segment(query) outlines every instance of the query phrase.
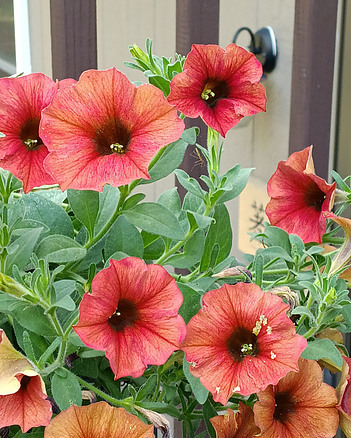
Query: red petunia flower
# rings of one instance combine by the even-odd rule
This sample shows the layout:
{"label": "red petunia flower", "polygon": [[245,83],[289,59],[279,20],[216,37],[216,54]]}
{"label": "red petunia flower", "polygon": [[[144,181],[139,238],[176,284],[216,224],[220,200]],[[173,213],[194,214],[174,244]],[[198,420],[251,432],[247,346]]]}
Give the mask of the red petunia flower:
{"label": "red petunia flower", "polygon": [[80,407],[73,405],[52,419],[50,425],[45,428],[44,438],[84,438],[88,437],[101,438],[154,438],[153,426],[146,424],[134,415],[127,413],[125,409],[112,407],[105,402],[100,402],[89,405]]}
{"label": "red petunia flower", "polygon": [[314,166],[312,158],[312,145],[303,150],[292,154],[287,161],[283,161],[279,162],[277,169],[268,182],[267,189],[268,194],[271,198],[266,208],[266,213],[272,225],[279,227],[289,233],[297,234],[305,243],[312,242],[321,243],[322,237],[326,230],[326,221],[324,213],[332,209],[334,202],[336,183],[329,184],[323,179],[315,175]]}
{"label": "red petunia flower", "polygon": [[64,90],[56,95],[52,103],[43,113],[41,135],[51,153],[45,161],[45,167],[59,183],[62,190],[69,188],[101,191],[106,183],[116,186],[127,184],[133,180],[140,178],[148,179],[148,164],[160,148],[179,138],[184,128],[184,122],[177,117],[176,109],[169,104],[160,90],[149,84],[138,87],[130,82],[124,74],[113,68],[105,71],[90,70],[83,73],[74,87]]}
{"label": "red petunia flower", "polygon": [[48,151],[39,134],[39,127],[41,123],[41,111],[50,104],[58,89],[69,85],[76,81],[70,80],[56,82],[41,73],[35,73],[20,77],[0,79],[0,131],[6,135],[0,139],[0,167],[10,171],[15,176],[22,181],[25,194],[37,186],[56,183],[54,179],[43,169],[43,161],[47,155]]}
{"label": "red petunia flower", "polygon": [[176,75],[171,82],[171,91],[168,97],[168,101],[176,106],[178,110],[191,118],[201,116],[206,124],[217,131],[224,137],[229,129],[236,125],[244,116],[253,115],[260,111],[265,111],[266,107],[265,89],[259,82],[262,76],[262,66],[255,56],[246,50],[234,44],[229,44],[225,50],[216,45],[202,45],[194,44],[184,63],[184,71]]}
{"label": "red petunia flower", "polygon": [[24,433],[31,428],[49,424],[52,414],[51,404],[47,399],[44,382],[27,359],[14,349],[7,337],[2,329],[0,329],[0,428],[13,425],[19,425]]}
{"label": "red petunia flower", "polygon": [[119,261],[110,260],[110,266],[97,274],[92,283],[92,294],[84,294],[79,310],[79,323],[73,328],[85,344],[92,348],[105,351],[116,379],[126,376],[138,377],[142,375],[147,365],[163,365],[172,352],[178,349],[185,334],[186,326],[178,311],[182,303],[183,297],[174,280],[163,267],[156,265],[147,265],[139,258],[129,257]]}
{"label": "red petunia flower", "polygon": [[347,357],[343,357],[342,375],[341,376],[340,381],[336,390],[338,399],[338,407],[340,422],[340,426],[343,431],[347,437],[351,437],[351,368],[351,359]]}
{"label": "red petunia flower", "polygon": [[187,335],[181,347],[185,352],[188,360],[192,365],[190,370],[213,395],[214,400],[226,404],[229,398],[236,392],[245,396],[266,388],[270,384],[274,384],[291,370],[298,371],[297,362],[300,355],[307,345],[307,341],[301,336],[297,334],[293,323],[285,314],[289,307],[279,297],[268,292],[264,292],[255,284],[239,283],[235,285],[224,284],[220,289],[207,292],[203,297],[203,307],[190,321],[187,327]]}
{"label": "red petunia flower", "polygon": [[254,415],[252,409],[250,408],[240,401],[239,404],[239,409],[236,413],[231,409],[227,408],[226,414],[217,416],[210,419],[211,422],[216,432],[216,438],[252,438],[260,435],[260,430],[254,422]]}
{"label": "red petunia flower", "polygon": [[337,399],[335,389],[323,382],[321,369],[316,362],[299,358],[299,373],[291,372],[281,379],[276,386],[269,386],[265,391],[258,393],[259,401],[255,403],[254,408],[255,423],[260,427],[262,433],[261,438],[272,438],[281,437],[288,438],[307,437],[330,438],[334,437],[338,426]]}

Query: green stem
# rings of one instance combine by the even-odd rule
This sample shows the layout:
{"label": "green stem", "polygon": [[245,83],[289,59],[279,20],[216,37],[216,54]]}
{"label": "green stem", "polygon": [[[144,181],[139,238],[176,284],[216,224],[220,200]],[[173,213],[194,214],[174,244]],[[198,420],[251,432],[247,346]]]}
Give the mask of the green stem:
{"label": "green stem", "polygon": [[87,382],[78,376],[76,376],[77,379],[81,385],[89,389],[102,398],[112,404],[116,406],[126,407],[131,407],[133,406],[132,399],[130,398],[119,400],[100,390],[93,385]]}

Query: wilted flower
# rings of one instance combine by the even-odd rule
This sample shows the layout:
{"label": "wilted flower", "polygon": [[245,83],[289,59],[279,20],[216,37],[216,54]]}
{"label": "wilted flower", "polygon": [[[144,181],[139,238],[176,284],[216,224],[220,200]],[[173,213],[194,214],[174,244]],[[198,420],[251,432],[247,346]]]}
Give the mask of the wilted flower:
{"label": "wilted flower", "polygon": [[211,422],[216,432],[216,438],[251,438],[259,436],[260,430],[254,422],[254,415],[252,409],[241,402],[239,402],[239,410],[236,414],[232,409],[226,409],[226,414],[217,416],[210,419]]}
{"label": "wilted flower", "polygon": [[0,328],[0,427],[15,425],[19,425],[24,433],[31,428],[49,424],[52,415],[51,404],[47,399],[44,382],[28,360],[13,348],[4,331]]}
{"label": "wilted flower", "polygon": [[10,172],[22,181],[25,194],[37,186],[56,183],[54,179],[43,169],[43,161],[47,155],[48,151],[39,133],[39,129],[41,122],[41,111],[50,104],[58,89],[72,84],[74,80],[68,80],[57,82],[40,73],[35,73],[24,76],[13,78],[0,78],[0,129],[6,136],[0,138],[0,166]]}
{"label": "wilted flower", "polygon": [[291,370],[298,371],[297,362],[301,352],[305,349],[307,342],[302,336],[296,334],[294,324],[285,314],[289,307],[279,297],[267,292],[263,292],[256,284],[238,283],[234,285],[224,284],[220,289],[209,291],[203,297],[203,307],[190,321],[187,327],[187,335],[181,347],[185,351],[188,361],[191,365],[190,370],[213,395],[214,400],[225,404],[234,393],[248,395],[265,388],[270,384],[274,384]]}
{"label": "wilted flower", "polygon": [[105,402],[100,402],[85,406],[78,407],[74,405],[57,415],[45,429],[44,438],[84,438],[88,437],[101,438],[126,438],[154,438],[153,430],[153,426],[145,424],[136,416],[128,413],[122,408],[116,408],[109,405]]}
{"label": "wilted flower", "polygon": [[223,136],[245,116],[252,115],[260,111],[265,111],[266,105],[265,89],[259,82],[262,76],[262,66],[255,56],[246,50],[234,44],[229,44],[225,50],[216,45],[206,45],[194,44],[184,63],[184,71],[176,75],[171,82],[171,91],[168,97],[169,102],[176,105],[177,109],[189,117],[194,118],[201,116],[206,124],[217,131]]}
{"label": "wilted flower", "polygon": [[336,183],[330,184],[315,174],[312,156],[312,146],[303,150],[292,154],[287,161],[283,161],[279,162],[277,169],[268,182],[267,189],[268,194],[271,198],[266,208],[266,213],[272,225],[279,227],[289,233],[297,234],[305,243],[312,242],[321,243],[322,236],[326,230],[326,221],[324,213],[329,211],[333,208]]}
{"label": "wilted flower", "polygon": [[300,358],[299,363],[299,373],[290,372],[274,386],[270,386],[264,391],[258,393],[259,401],[254,404],[255,423],[260,427],[262,433],[261,438],[271,438],[282,437],[286,438],[307,437],[330,438],[334,437],[338,426],[337,399],[335,389],[323,382],[321,369],[315,361],[311,361]]}
{"label": "wilted flower", "polygon": [[164,363],[173,351],[177,350],[185,334],[186,326],[178,311],[182,303],[183,297],[174,280],[163,267],[156,265],[146,265],[143,260],[131,256],[120,261],[110,260],[110,266],[97,274],[92,283],[92,293],[84,295],[79,308],[79,323],[73,328],[85,344],[92,348],[105,351],[116,379],[126,376],[138,377],[142,375],[146,367],[151,364],[160,365]]}
{"label": "wilted flower", "polygon": [[161,91],[152,85],[146,84],[138,87],[130,82],[124,74],[113,68],[105,71],[89,70],[84,72],[74,87],[64,90],[57,95],[50,106],[43,113],[41,135],[51,153],[45,161],[45,167],[58,181],[62,190],[69,188],[101,191],[106,183],[115,186],[127,184],[138,178],[149,178],[148,167],[151,160],[161,147],[179,138],[184,128],[184,122],[177,117],[176,109],[167,102]]}

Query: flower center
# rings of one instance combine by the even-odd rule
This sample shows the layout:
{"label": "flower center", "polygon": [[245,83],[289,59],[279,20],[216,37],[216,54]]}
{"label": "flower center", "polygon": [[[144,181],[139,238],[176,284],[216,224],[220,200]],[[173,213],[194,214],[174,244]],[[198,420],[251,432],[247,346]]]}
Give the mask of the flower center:
{"label": "flower center", "polygon": [[27,119],[21,127],[20,132],[20,138],[25,147],[29,150],[37,150],[44,144],[39,136],[39,128],[40,118],[34,118],[32,119]]}
{"label": "flower center", "polygon": [[21,385],[21,389],[26,390],[27,387],[29,383],[31,378],[29,376],[23,375],[23,376],[20,383]]}
{"label": "flower center", "polygon": [[246,328],[242,327],[237,327],[227,341],[227,347],[228,351],[235,361],[239,362],[243,361],[246,356],[257,356],[259,352],[258,344],[256,335]]}
{"label": "flower center", "polygon": [[134,325],[134,324],[138,319],[138,310],[133,302],[125,299],[121,299],[118,303],[118,307],[110,318],[109,317],[108,324],[117,332],[122,332],[125,327]]}
{"label": "flower center", "polygon": [[127,152],[131,137],[130,131],[117,119],[111,120],[105,125],[96,131],[94,139],[95,146],[96,150],[101,156],[108,155],[115,153],[121,155]]}
{"label": "flower center", "polygon": [[290,415],[295,412],[295,404],[291,394],[287,392],[277,393],[275,396],[275,412],[274,410],[273,418],[281,423],[284,423],[288,421]]}
{"label": "flower center", "polygon": [[225,81],[219,81],[215,79],[208,79],[203,86],[203,90],[201,94],[201,98],[205,101],[207,105],[213,108],[216,106],[219,100],[228,97],[228,91],[227,86]]}
{"label": "flower center", "polygon": [[305,194],[305,198],[306,204],[310,207],[314,208],[315,210],[319,212],[322,210],[322,206],[324,201],[326,197],[326,194],[317,186],[312,186],[314,187],[309,187]]}

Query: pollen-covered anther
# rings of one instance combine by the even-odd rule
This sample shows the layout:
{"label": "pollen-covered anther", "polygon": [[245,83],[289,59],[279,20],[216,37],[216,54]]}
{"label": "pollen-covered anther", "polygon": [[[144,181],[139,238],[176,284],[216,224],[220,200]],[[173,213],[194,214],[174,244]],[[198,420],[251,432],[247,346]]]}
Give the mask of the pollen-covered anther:
{"label": "pollen-covered anther", "polygon": [[266,331],[267,334],[271,334],[272,332],[272,327],[271,326],[267,326]]}
{"label": "pollen-covered anther", "polygon": [[194,368],[195,368],[197,364],[195,363],[197,362],[191,362],[190,365]]}
{"label": "pollen-covered anther", "polygon": [[272,351],[270,353],[271,359],[275,359],[276,358],[276,354]]}
{"label": "pollen-covered anther", "polygon": [[202,91],[201,97],[203,100],[207,100],[211,98],[209,97],[215,97],[215,93],[210,89],[206,89]]}
{"label": "pollen-covered anther", "polygon": [[253,347],[252,343],[248,344],[243,344],[241,348],[241,352],[245,354],[245,355],[249,355],[253,353]]}
{"label": "pollen-covered anther", "polygon": [[216,387],[216,392],[218,395],[220,391],[220,387]]}
{"label": "pollen-covered anther", "polygon": [[118,143],[114,143],[110,145],[110,149],[113,150],[111,151],[119,154],[123,154],[125,151],[125,147],[122,145]]}
{"label": "pollen-covered anther", "polygon": [[232,391],[233,393],[238,392],[240,392],[241,389],[240,386],[236,386]]}
{"label": "pollen-covered anther", "polygon": [[33,149],[37,146],[38,140],[36,139],[26,139],[28,140],[24,140],[23,142],[28,149]]}

